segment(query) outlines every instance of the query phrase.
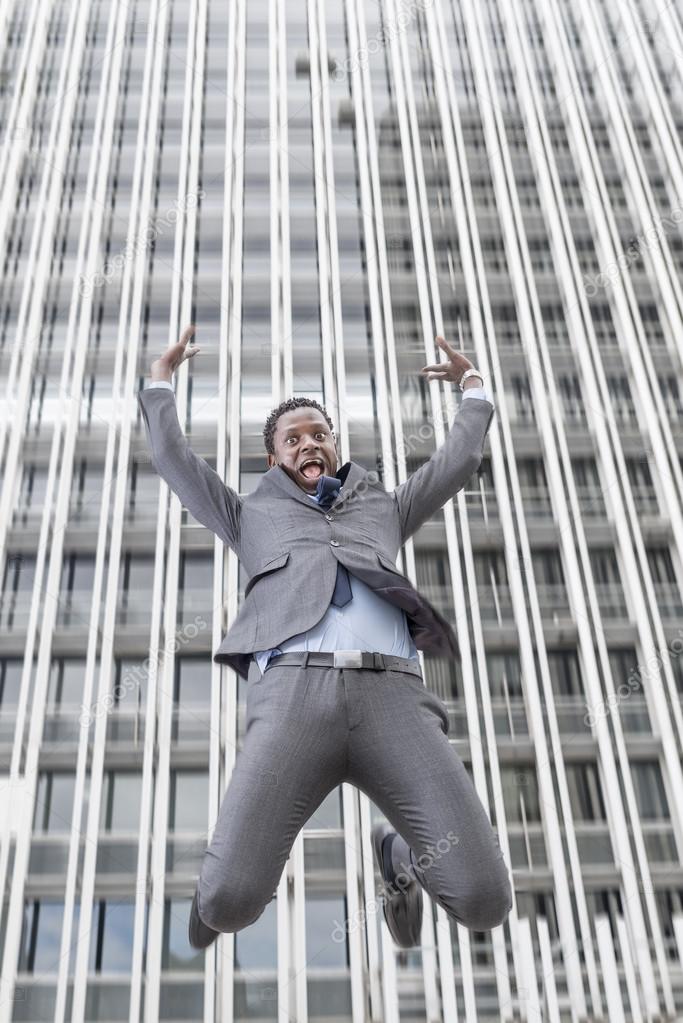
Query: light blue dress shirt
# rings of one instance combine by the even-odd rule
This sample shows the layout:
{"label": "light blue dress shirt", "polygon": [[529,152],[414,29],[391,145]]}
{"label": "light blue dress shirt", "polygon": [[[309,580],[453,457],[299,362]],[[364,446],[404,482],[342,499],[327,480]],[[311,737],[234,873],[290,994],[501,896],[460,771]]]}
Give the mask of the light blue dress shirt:
{"label": "light blue dress shirt", "polygon": [[[361,580],[349,572],[352,595],[351,602],[340,608],[331,603],[322,617],[311,629],[288,638],[277,647],[254,653],[262,674],[271,655],[293,651],[325,651],[357,649],[383,653],[418,660],[418,653],[409,631],[407,618],[404,611],[387,601]],[[463,398],[491,400],[484,386],[467,388],[463,393]],[[155,381],[147,384],[148,387],[166,387],[173,390],[172,384],[166,381]],[[317,495],[307,494],[309,498],[317,502]]]}

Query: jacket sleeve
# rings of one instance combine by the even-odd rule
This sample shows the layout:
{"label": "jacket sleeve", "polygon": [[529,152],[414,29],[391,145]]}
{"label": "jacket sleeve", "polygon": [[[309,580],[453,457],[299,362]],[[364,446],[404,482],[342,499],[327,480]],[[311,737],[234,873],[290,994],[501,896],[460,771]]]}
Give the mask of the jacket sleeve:
{"label": "jacket sleeve", "polygon": [[145,424],[153,467],[195,519],[213,532],[231,548],[236,550],[238,545],[242,499],[233,489],[225,485],[218,475],[205,460],[193,452],[181,428],[177,413],[175,394],[172,389],[145,387],[137,393]]}
{"label": "jacket sleeve", "polygon": [[464,486],[481,463],[483,456],[483,447],[495,410],[492,401],[481,399],[463,399],[453,421],[450,430],[443,443],[430,458],[393,491],[398,510],[402,545],[426,521]]}

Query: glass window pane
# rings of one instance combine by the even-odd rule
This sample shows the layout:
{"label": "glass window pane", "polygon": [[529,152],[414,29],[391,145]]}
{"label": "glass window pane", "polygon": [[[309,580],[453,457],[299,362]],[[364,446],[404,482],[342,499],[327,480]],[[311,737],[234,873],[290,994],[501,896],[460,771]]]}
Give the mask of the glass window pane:
{"label": "glass window pane", "polygon": [[308,964],[317,967],[344,967],[348,965],[347,938],[348,929],[345,925],[347,915],[345,898],[332,896],[319,896],[308,892],[306,900],[306,952]]}
{"label": "glass window pane", "polygon": [[130,973],[133,942],[134,902],[113,900],[99,902],[94,909],[91,939],[89,969],[94,972]]}
{"label": "glass window pane", "polygon": [[41,974],[56,974],[59,969],[61,933],[64,910],[64,903],[45,900],[36,900],[25,905],[23,928],[19,960],[19,970]]}
{"label": "glass window pane", "polygon": [[180,657],[177,661],[176,701],[180,707],[184,704],[199,703],[206,705],[210,704],[211,696],[211,664],[206,657]]}
{"label": "glass window pane", "polygon": [[71,828],[75,782],[75,777],[74,773],[42,772],[39,778],[34,814],[33,829],[39,832],[69,832]]}
{"label": "glass window pane", "polygon": [[164,930],[162,954],[162,970],[202,970],[204,955],[203,950],[194,950],[190,945],[188,939],[188,929],[191,899],[166,899],[164,917]]}
{"label": "glass window pane", "polygon": [[267,905],[260,917],[250,925],[235,934],[235,967],[246,970],[268,968],[277,969],[277,899],[272,899]]}
{"label": "glass window pane", "polygon": [[137,831],[140,824],[140,811],[142,775],[138,772],[115,771],[105,773],[100,823],[101,829],[108,831]]}
{"label": "glass window pane", "polygon": [[86,663],[84,658],[60,658],[52,662],[48,698],[48,702],[52,709],[57,707],[72,706],[80,707],[83,697]]}
{"label": "glass window pane", "polygon": [[173,771],[171,781],[171,797],[169,809],[169,830],[177,831],[206,832],[208,825],[208,771]]}

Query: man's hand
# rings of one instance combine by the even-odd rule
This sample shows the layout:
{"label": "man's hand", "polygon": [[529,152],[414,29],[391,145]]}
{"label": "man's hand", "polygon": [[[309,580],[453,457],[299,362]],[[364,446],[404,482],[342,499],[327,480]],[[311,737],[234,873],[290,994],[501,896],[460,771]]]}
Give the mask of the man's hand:
{"label": "man's hand", "polygon": [[162,356],[151,364],[151,380],[156,381],[164,380],[170,383],[174,371],[185,361],[195,356],[201,349],[193,347],[188,349],[188,344],[196,329],[194,325],[190,325],[185,329],[178,343],[170,346]]}
{"label": "man's hand", "polygon": [[[423,374],[429,379],[435,378],[441,380],[450,381],[457,384],[466,370],[474,367],[470,360],[451,346],[443,337],[437,336],[435,340],[438,345],[447,355],[447,360],[436,364],[424,366],[419,372]],[[471,386],[481,387],[482,381],[473,375],[465,382],[464,390]]]}

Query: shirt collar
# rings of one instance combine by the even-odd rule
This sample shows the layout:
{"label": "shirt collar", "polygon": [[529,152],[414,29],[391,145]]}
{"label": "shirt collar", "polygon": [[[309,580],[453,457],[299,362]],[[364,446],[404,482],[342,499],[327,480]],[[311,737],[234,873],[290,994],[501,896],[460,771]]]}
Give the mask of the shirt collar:
{"label": "shirt collar", "polygon": [[339,468],[333,477],[325,476],[324,474],[319,477],[318,482],[317,489],[315,494],[306,494],[309,498],[319,503],[322,492],[322,484],[324,479],[333,479],[335,478],[340,480],[340,485],[337,491],[338,494],[343,487],[344,480],[348,474],[351,464],[350,462],[347,462]]}

